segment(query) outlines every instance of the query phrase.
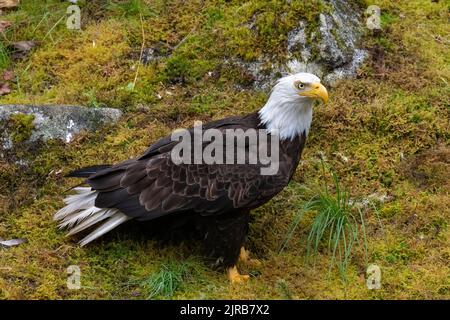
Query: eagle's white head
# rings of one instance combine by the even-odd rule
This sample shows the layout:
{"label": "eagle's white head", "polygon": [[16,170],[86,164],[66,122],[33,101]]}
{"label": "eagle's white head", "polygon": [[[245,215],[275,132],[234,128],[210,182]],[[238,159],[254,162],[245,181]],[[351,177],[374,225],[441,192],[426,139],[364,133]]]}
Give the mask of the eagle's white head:
{"label": "eagle's white head", "polygon": [[320,83],[320,79],[315,75],[307,73],[297,73],[279,79],[274,87],[266,104],[259,112],[261,122],[265,125],[269,132],[278,131],[281,140],[288,139],[292,139],[304,132],[308,135],[312,119],[312,108],[314,100],[320,99],[326,104],[328,100],[328,94],[326,88]]}

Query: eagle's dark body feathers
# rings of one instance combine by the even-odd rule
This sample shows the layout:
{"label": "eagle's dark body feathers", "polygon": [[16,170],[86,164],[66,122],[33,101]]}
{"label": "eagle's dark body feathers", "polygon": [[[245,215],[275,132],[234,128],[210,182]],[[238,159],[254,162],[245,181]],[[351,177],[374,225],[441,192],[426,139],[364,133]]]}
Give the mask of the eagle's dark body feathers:
{"label": "eagle's dark body feathers", "polygon": [[[171,161],[171,150],[179,141],[172,141],[170,136],[161,139],[149,147],[142,156],[110,166],[97,166],[73,171],[70,176],[87,178],[86,182],[96,193],[95,208],[116,208],[128,217],[141,221],[157,220],[168,226],[189,223],[202,232],[206,255],[225,266],[235,265],[239,255],[239,250],[243,245],[248,228],[250,210],[264,204],[281,191],[288,183],[296,169],[305,143],[306,134],[290,139],[280,141],[279,170],[275,175],[260,175],[261,164],[176,164]],[[215,128],[221,130],[238,128],[243,129],[264,129],[256,112],[248,115],[232,117],[208,123],[203,129]]]}

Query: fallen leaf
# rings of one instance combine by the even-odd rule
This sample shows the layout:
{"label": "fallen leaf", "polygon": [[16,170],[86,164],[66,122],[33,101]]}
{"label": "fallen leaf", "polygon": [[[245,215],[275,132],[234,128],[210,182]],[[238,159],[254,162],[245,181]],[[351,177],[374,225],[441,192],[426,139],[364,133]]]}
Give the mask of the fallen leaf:
{"label": "fallen leaf", "polygon": [[19,0],[0,0],[0,9],[7,8],[14,8],[18,6],[19,2]]}
{"label": "fallen leaf", "polygon": [[1,83],[0,86],[0,96],[8,94],[12,91],[11,90],[9,86],[9,84],[5,83]]}
{"label": "fallen leaf", "polygon": [[3,73],[2,77],[4,81],[10,81],[14,79],[14,75],[13,71],[9,70],[7,70]]}
{"label": "fallen leaf", "polygon": [[11,26],[12,23],[9,21],[4,20],[0,20],[0,32],[4,32],[4,30]]}
{"label": "fallen leaf", "polygon": [[0,245],[4,247],[8,248],[19,245],[26,242],[28,240],[24,239],[9,239],[11,240],[6,240],[0,241]]}
{"label": "fallen leaf", "polygon": [[33,47],[37,45],[37,42],[32,40],[28,40],[30,41],[21,41],[15,42],[10,45],[14,52],[12,56],[15,59],[24,57]]}

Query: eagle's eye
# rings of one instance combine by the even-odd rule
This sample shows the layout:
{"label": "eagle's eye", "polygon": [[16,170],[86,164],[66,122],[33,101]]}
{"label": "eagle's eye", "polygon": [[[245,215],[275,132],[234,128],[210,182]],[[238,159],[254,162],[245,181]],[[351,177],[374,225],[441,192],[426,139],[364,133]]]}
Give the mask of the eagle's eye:
{"label": "eagle's eye", "polygon": [[297,88],[301,90],[305,88],[305,85],[301,82],[297,82],[296,85]]}

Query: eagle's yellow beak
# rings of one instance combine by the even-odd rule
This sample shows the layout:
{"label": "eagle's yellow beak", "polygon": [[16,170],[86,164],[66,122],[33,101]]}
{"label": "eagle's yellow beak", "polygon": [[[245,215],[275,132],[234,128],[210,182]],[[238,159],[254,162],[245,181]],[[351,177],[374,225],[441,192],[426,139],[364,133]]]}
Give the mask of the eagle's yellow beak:
{"label": "eagle's yellow beak", "polygon": [[328,93],[326,88],[320,83],[314,83],[310,85],[311,90],[306,90],[302,92],[299,93],[299,95],[312,98],[316,98],[320,99],[326,104],[328,101]]}

